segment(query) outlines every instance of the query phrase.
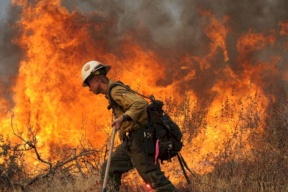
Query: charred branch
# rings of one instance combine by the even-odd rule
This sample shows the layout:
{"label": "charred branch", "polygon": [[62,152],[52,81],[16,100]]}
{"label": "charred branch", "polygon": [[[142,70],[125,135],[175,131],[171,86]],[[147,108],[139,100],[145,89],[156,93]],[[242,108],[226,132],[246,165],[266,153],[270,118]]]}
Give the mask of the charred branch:
{"label": "charred branch", "polygon": [[27,187],[32,185],[38,181],[46,178],[53,177],[57,171],[62,171],[66,170],[70,176],[74,172],[80,173],[85,178],[85,171],[82,170],[85,168],[85,164],[83,162],[90,164],[89,159],[93,159],[93,156],[97,158],[94,159],[99,159],[98,155],[100,152],[99,150],[87,149],[81,143],[81,150],[75,148],[71,149],[69,155],[65,157],[61,158],[55,162],[51,162],[44,159],[39,152],[37,148],[37,143],[36,134],[33,132],[32,127],[28,127],[29,136],[28,140],[24,138],[21,133],[16,133],[15,129],[13,125],[13,120],[14,116],[12,114],[11,119],[11,127],[15,136],[20,139],[24,143],[16,145],[13,149],[15,151],[25,151],[32,150],[35,154],[39,162],[48,165],[48,168],[41,171],[41,173],[31,178],[29,178],[24,182],[18,182],[11,180],[9,176],[5,177],[6,178],[5,183],[9,183],[9,186],[20,187],[22,191],[26,191]]}

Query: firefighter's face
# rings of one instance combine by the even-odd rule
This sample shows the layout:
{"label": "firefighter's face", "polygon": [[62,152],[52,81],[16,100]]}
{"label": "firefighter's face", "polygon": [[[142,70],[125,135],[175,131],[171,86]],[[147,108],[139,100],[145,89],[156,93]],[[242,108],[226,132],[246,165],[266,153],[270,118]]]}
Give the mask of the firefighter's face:
{"label": "firefighter's face", "polygon": [[88,87],[89,85],[89,90],[95,94],[97,95],[104,92],[102,91],[101,86],[101,82],[98,76],[94,76],[92,77],[88,80],[87,81]]}

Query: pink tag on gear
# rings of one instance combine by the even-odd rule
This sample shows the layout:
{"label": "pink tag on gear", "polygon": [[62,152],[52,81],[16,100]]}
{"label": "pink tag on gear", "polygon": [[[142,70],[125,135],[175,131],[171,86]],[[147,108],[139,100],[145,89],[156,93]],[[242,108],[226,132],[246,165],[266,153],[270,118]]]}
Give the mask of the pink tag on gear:
{"label": "pink tag on gear", "polygon": [[157,139],[155,147],[155,164],[157,164],[157,161],[159,153],[159,140]]}

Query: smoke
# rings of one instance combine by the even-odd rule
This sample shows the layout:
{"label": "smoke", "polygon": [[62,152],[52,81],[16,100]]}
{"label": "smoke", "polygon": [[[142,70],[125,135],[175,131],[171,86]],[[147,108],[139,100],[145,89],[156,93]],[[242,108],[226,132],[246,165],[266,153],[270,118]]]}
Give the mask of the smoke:
{"label": "smoke", "polygon": [[[191,46],[198,47],[195,42],[203,40],[203,36],[200,25],[201,20],[197,20],[198,14],[196,8],[196,4],[183,1],[181,2],[171,1],[124,1],[98,1],[64,0],[62,4],[71,11],[77,10],[84,14],[95,12],[102,14],[106,18],[114,17],[116,21],[114,26],[110,29],[114,31],[108,38],[115,40],[121,38],[126,34],[132,31],[136,32],[141,30],[145,30],[146,34],[142,33],[141,36],[136,36],[140,34],[135,33],[137,40],[143,43],[147,41],[152,42],[149,48],[152,48],[156,46],[159,48],[182,47],[187,50],[184,46],[191,47]],[[190,8],[187,10],[187,5]]]}
{"label": "smoke", "polygon": [[203,21],[198,10],[211,10],[220,20],[224,16],[229,16],[230,20],[229,24],[233,31],[238,35],[252,29],[258,32],[268,31],[277,28],[279,22],[287,19],[287,12],[288,4],[283,0],[275,0],[251,1],[247,0],[234,2],[236,1],[225,0],[214,2],[203,0],[185,0],[175,1],[171,0],[163,1],[142,0],[136,1],[129,1],[125,0],[121,1],[85,0],[63,0],[63,5],[72,11],[77,10],[84,14],[94,12],[102,13],[107,18],[115,16],[116,20],[115,29],[118,34],[117,38],[119,38],[128,31],[138,30],[140,28],[148,30],[151,38],[156,45],[167,48],[177,46],[187,50],[192,47],[195,52],[199,44],[205,43],[205,34],[203,34]]}
{"label": "smoke", "polygon": [[[107,51],[120,56],[121,52],[119,44],[127,38],[127,34],[145,49],[157,52],[159,62],[164,66],[167,78],[161,79],[157,82],[159,86],[166,86],[187,76],[191,70],[195,70],[195,77],[179,84],[179,91],[192,90],[200,97],[208,93],[215,83],[215,81],[223,76],[223,73],[214,73],[229,65],[236,74],[241,74],[243,69],[242,65],[239,61],[239,51],[237,48],[237,42],[239,38],[250,31],[256,33],[263,33],[267,35],[274,33],[277,39],[276,45],[272,46],[268,46],[250,55],[251,59],[251,64],[257,65],[263,61],[269,62],[274,55],[283,57],[276,65],[280,70],[287,70],[287,64],[284,59],[288,58],[282,48],[288,45],[284,45],[287,38],[279,35],[279,22],[287,21],[288,11],[288,4],[283,0],[275,0],[251,1],[247,0],[239,1],[233,1],[225,0],[219,1],[197,0],[181,0],[177,1],[171,0],[159,1],[145,0],[132,1],[124,0],[120,1],[90,0],[63,0],[61,4],[71,12],[78,12],[93,21],[102,23],[105,29],[102,34],[93,34],[95,39],[101,39],[106,42],[106,47]],[[0,46],[1,51],[0,54],[0,80],[6,84],[9,84],[11,77],[17,75],[17,69],[21,55],[21,51],[17,45],[13,44],[13,39],[20,30],[14,27],[19,17],[19,7],[14,6],[10,8],[6,19],[1,21],[0,27],[2,32]],[[215,18],[222,22],[226,17],[230,18],[222,24],[231,29],[226,38],[225,42],[227,46],[229,61],[224,60],[223,50],[219,49],[212,59],[207,56],[210,52],[211,40],[207,35],[205,28],[210,22],[209,17],[204,17],[202,11],[208,11],[212,13]],[[203,68],[198,58],[202,58],[207,57],[207,61],[210,66]],[[265,80],[270,80],[274,78],[273,74],[265,75]],[[184,61],[182,58],[188,55],[188,61]],[[185,70],[180,67],[186,66]],[[31,1],[32,4],[38,1]],[[281,77],[276,80],[281,81]],[[96,16],[91,13],[97,13]]]}
{"label": "smoke", "polygon": [[[196,72],[196,78],[181,85],[183,89],[188,88],[195,90],[196,93],[204,93],[212,87],[217,79],[222,75],[213,73],[228,64],[236,73],[241,73],[243,66],[237,61],[239,54],[236,45],[239,38],[244,34],[249,32],[271,34],[273,30],[276,34],[277,42],[281,44],[283,41],[278,41],[281,37],[276,33],[279,33],[279,22],[288,20],[288,5],[285,0],[242,1],[228,1],[230,0],[216,1],[201,0],[161,1],[144,0],[140,1],[108,1],[64,0],[63,5],[72,11],[76,9],[84,14],[92,12],[97,12],[102,14],[104,18],[115,18],[115,25],[110,29],[114,31],[108,34],[112,35],[106,37],[112,44],[116,45],[123,36],[132,31],[135,38],[138,42],[148,49],[156,51],[165,67],[168,78],[159,80],[158,84],[165,86],[176,80],[183,78],[188,72],[180,69],[181,65],[189,65],[180,60],[186,54],[196,57],[202,57],[208,54],[211,41],[205,32],[204,27],[209,23],[209,19],[205,18],[201,14],[201,10],[210,11],[215,15],[216,19],[223,20],[227,15],[230,19],[224,24],[232,30],[227,36],[226,41],[229,59],[227,62],[223,60],[223,55],[220,50],[214,59],[209,61],[212,66],[204,71],[196,67],[200,65],[197,60],[195,65],[191,66]],[[256,65],[264,61],[269,62],[272,55],[278,55],[284,58],[287,57],[283,50],[283,46],[269,46],[253,53],[251,56],[251,63]],[[280,69],[288,70],[284,61],[280,61],[277,65]],[[145,31],[145,33],[136,33],[140,31]]]}
{"label": "smoke", "polygon": [[4,1],[1,1],[0,5],[2,9],[0,19],[0,31],[1,29],[0,38],[0,80],[1,90],[3,95],[7,100],[11,100],[11,91],[10,89],[14,82],[13,81],[17,75],[19,63],[21,58],[21,51],[20,47],[16,45],[13,41],[18,32],[19,32],[16,26],[16,22],[19,20],[20,8],[18,7],[11,7],[11,5]]}

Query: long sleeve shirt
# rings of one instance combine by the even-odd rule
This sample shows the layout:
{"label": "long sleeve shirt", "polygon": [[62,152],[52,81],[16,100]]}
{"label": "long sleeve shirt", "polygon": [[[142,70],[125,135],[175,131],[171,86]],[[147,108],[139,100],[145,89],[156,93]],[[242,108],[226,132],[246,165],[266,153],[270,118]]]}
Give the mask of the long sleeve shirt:
{"label": "long sleeve shirt", "polygon": [[[147,109],[148,103],[147,101],[142,98],[138,95],[132,92],[126,88],[122,86],[119,85],[112,88],[110,95],[113,99],[120,107],[115,106],[112,106],[113,112],[115,116],[115,118],[117,118],[124,114],[129,116],[132,120],[133,121],[123,121],[123,122],[120,128],[121,131],[124,132],[130,131],[138,128],[142,125],[146,125],[148,122],[148,117],[146,109]],[[109,88],[114,82],[113,80],[109,80],[107,91]],[[108,92],[105,97],[108,98]]]}

